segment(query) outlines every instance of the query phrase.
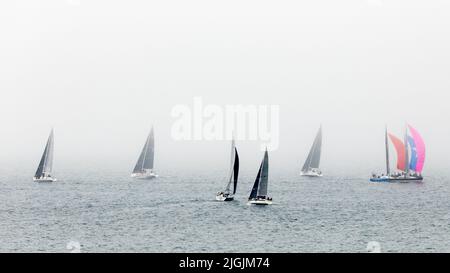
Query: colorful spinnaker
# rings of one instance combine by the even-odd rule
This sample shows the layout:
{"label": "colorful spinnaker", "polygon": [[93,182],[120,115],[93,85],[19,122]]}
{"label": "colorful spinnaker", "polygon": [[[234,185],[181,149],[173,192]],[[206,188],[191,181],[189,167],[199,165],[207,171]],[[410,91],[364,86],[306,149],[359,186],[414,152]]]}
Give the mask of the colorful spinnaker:
{"label": "colorful spinnaker", "polygon": [[408,125],[408,127],[414,140],[416,150],[417,158],[417,162],[415,167],[415,171],[418,173],[422,173],[422,172],[424,165],[426,152],[425,151],[425,146],[424,141],[420,134],[419,134],[417,130],[410,125]]}
{"label": "colorful spinnaker", "polygon": [[409,146],[411,150],[410,160],[409,165],[409,169],[413,171],[417,171],[417,152],[416,145],[413,138],[412,137],[408,135],[407,137]]}
{"label": "colorful spinnaker", "polygon": [[403,142],[398,138],[395,136],[391,134],[388,134],[396,150],[397,154],[397,169],[400,170],[405,170],[405,157],[406,155],[405,150],[405,146]]}
{"label": "colorful spinnaker", "polygon": [[[405,183],[415,181],[423,181],[422,171],[423,169],[425,158],[425,145],[423,140],[419,133],[412,126],[408,125],[405,128],[403,141],[392,134],[388,133],[386,127],[385,134],[386,166],[386,174],[377,175],[373,173],[370,179],[371,182],[400,182]],[[391,172],[389,162],[390,164],[389,155],[389,143],[388,139],[390,139],[397,153],[397,164],[396,168],[402,172]]]}

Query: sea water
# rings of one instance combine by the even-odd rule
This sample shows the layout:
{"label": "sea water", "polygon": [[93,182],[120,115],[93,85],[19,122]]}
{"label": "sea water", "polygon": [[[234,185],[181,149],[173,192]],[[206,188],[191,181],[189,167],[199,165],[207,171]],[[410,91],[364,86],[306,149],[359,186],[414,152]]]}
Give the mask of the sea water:
{"label": "sea water", "polygon": [[60,180],[54,183],[34,183],[30,174],[4,170],[0,179],[0,252],[70,252],[74,245],[80,252],[365,252],[367,244],[372,241],[379,242],[383,252],[448,252],[450,248],[450,189],[446,175],[437,173],[426,177],[423,183],[396,184],[367,182],[370,174],[339,175],[325,172],[325,176],[321,178],[300,177],[297,173],[270,172],[269,195],[273,197],[274,204],[266,207],[247,205],[246,201],[254,181],[254,176],[250,174],[241,175],[235,202],[215,202],[215,194],[225,187],[224,173],[195,173],[168,171],[162,172],[157,180],[137,180],[130,178],[128,173],[110,170],[72,171],[61,171],[57,173]]}

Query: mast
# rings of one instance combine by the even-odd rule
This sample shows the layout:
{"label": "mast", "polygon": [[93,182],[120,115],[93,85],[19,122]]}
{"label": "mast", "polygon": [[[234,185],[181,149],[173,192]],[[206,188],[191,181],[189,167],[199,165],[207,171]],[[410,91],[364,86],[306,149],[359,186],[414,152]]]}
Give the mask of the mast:
{"label": "mast", "polygon": [[390,170],[389,153],[389,145],[388,141],[387,126],[385,128],[385,142],[386,158],[386,168],[387,176],[391,175],[390,174]]}

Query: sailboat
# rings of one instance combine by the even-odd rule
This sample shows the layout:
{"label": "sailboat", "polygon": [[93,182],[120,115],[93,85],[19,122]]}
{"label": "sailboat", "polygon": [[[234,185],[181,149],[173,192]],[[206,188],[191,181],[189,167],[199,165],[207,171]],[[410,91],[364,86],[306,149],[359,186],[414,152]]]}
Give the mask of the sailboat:
{"label": "sailboat", "polygon": [[318,177],[324,176],[319,168],[321,156],[322,138],[322,127],[320,127],[307,158],[305,162],[301,171],[301,176]]}
{"label": "sailboat", "polygon": [[54,146],[54,134],[53,129],[52,129],[48,139],[42,156],[38,167],[33,179],[36,182],[54,182],[57,180],[56,179],[52,177],[53,160]]}
{"label": "sailboat", "polygon": [[[422,172],[425,160],[425,145],[423,139],[417,130],[408,124],[405,128],[404,140],[402,140],[392,134],[388,133],[386,127],[385,134],[386,166],[386,173],[379,176],[373,174],[370,181],[375,182],[401,182],[403,183],[415,181],[422,181],[423,179]],[[391,140],[397,153],[397,159],[396,172],[391,172],[389,160],[389,139]]]}
{"label": "sailboat", "polygon": [[[217,201],[233,201],[235,193],[236,193],[238,180],[239,170],[239,157],[236,146],[235,145],[235,141],[233,138],[231,148],[231,157],[230,172],[228,178],[228,182],[225,191],[217,193],[216,198]],[[232,184],[233,186],[233,190],[231,190]]]}
{"label": "sailboat", "polygon": [[248,204],[261,205],[268,205],[272,204],[272,198],[267,196],[268,185],[268,181],[269,161],[267,148],[256,178],[255,182],[248,200]]}
{"label": "sailboat", "polygon": [[139,179],[150,179],[158,177],[153,171],[154,165],[154,131],[153,126],[150,133],[148,136],[137,162],[131,175],[131,177]]}

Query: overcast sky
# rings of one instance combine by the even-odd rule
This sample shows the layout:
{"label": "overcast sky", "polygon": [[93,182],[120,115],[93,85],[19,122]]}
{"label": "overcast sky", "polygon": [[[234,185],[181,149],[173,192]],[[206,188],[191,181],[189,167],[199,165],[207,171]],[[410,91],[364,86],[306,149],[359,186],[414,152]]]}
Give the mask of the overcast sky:
{"label": "overcast sky", "polygon": [[[271,154],[272,167],[299,171],[321,122],[324,130],[323,168],[345,169],[357,164],[370,170],[382,169],[384,163],[383,136],[385,122],[396,135],[401,135],[406,120],[421,132],[427,145],[427,161],[424,170],[448,166],[450,147],[449,99],[450,83],[450,1],[378,0],[256,1],[240,0],[216,1],[176,1],[48,0],[4,1],[0,5],[0,164],[5,165],[26,162],[26,171],[34,172],[51,128],[55,128],[55,168],[81,162],[88,165],[117,166],[131,171],[153,123],[156,135],[156,168],[162,170],[181,168],[227,168],[230,143],[223,141],[174,141],[171,137],[171,128],[175,120],[170,114],[176,104],[192,105],[194,96],[200,96],[206,104],[258,104],[280,106],[280,148]],[[262,156],[258,141],[242,141],[237,143],[244,165],[256,171]]]}

